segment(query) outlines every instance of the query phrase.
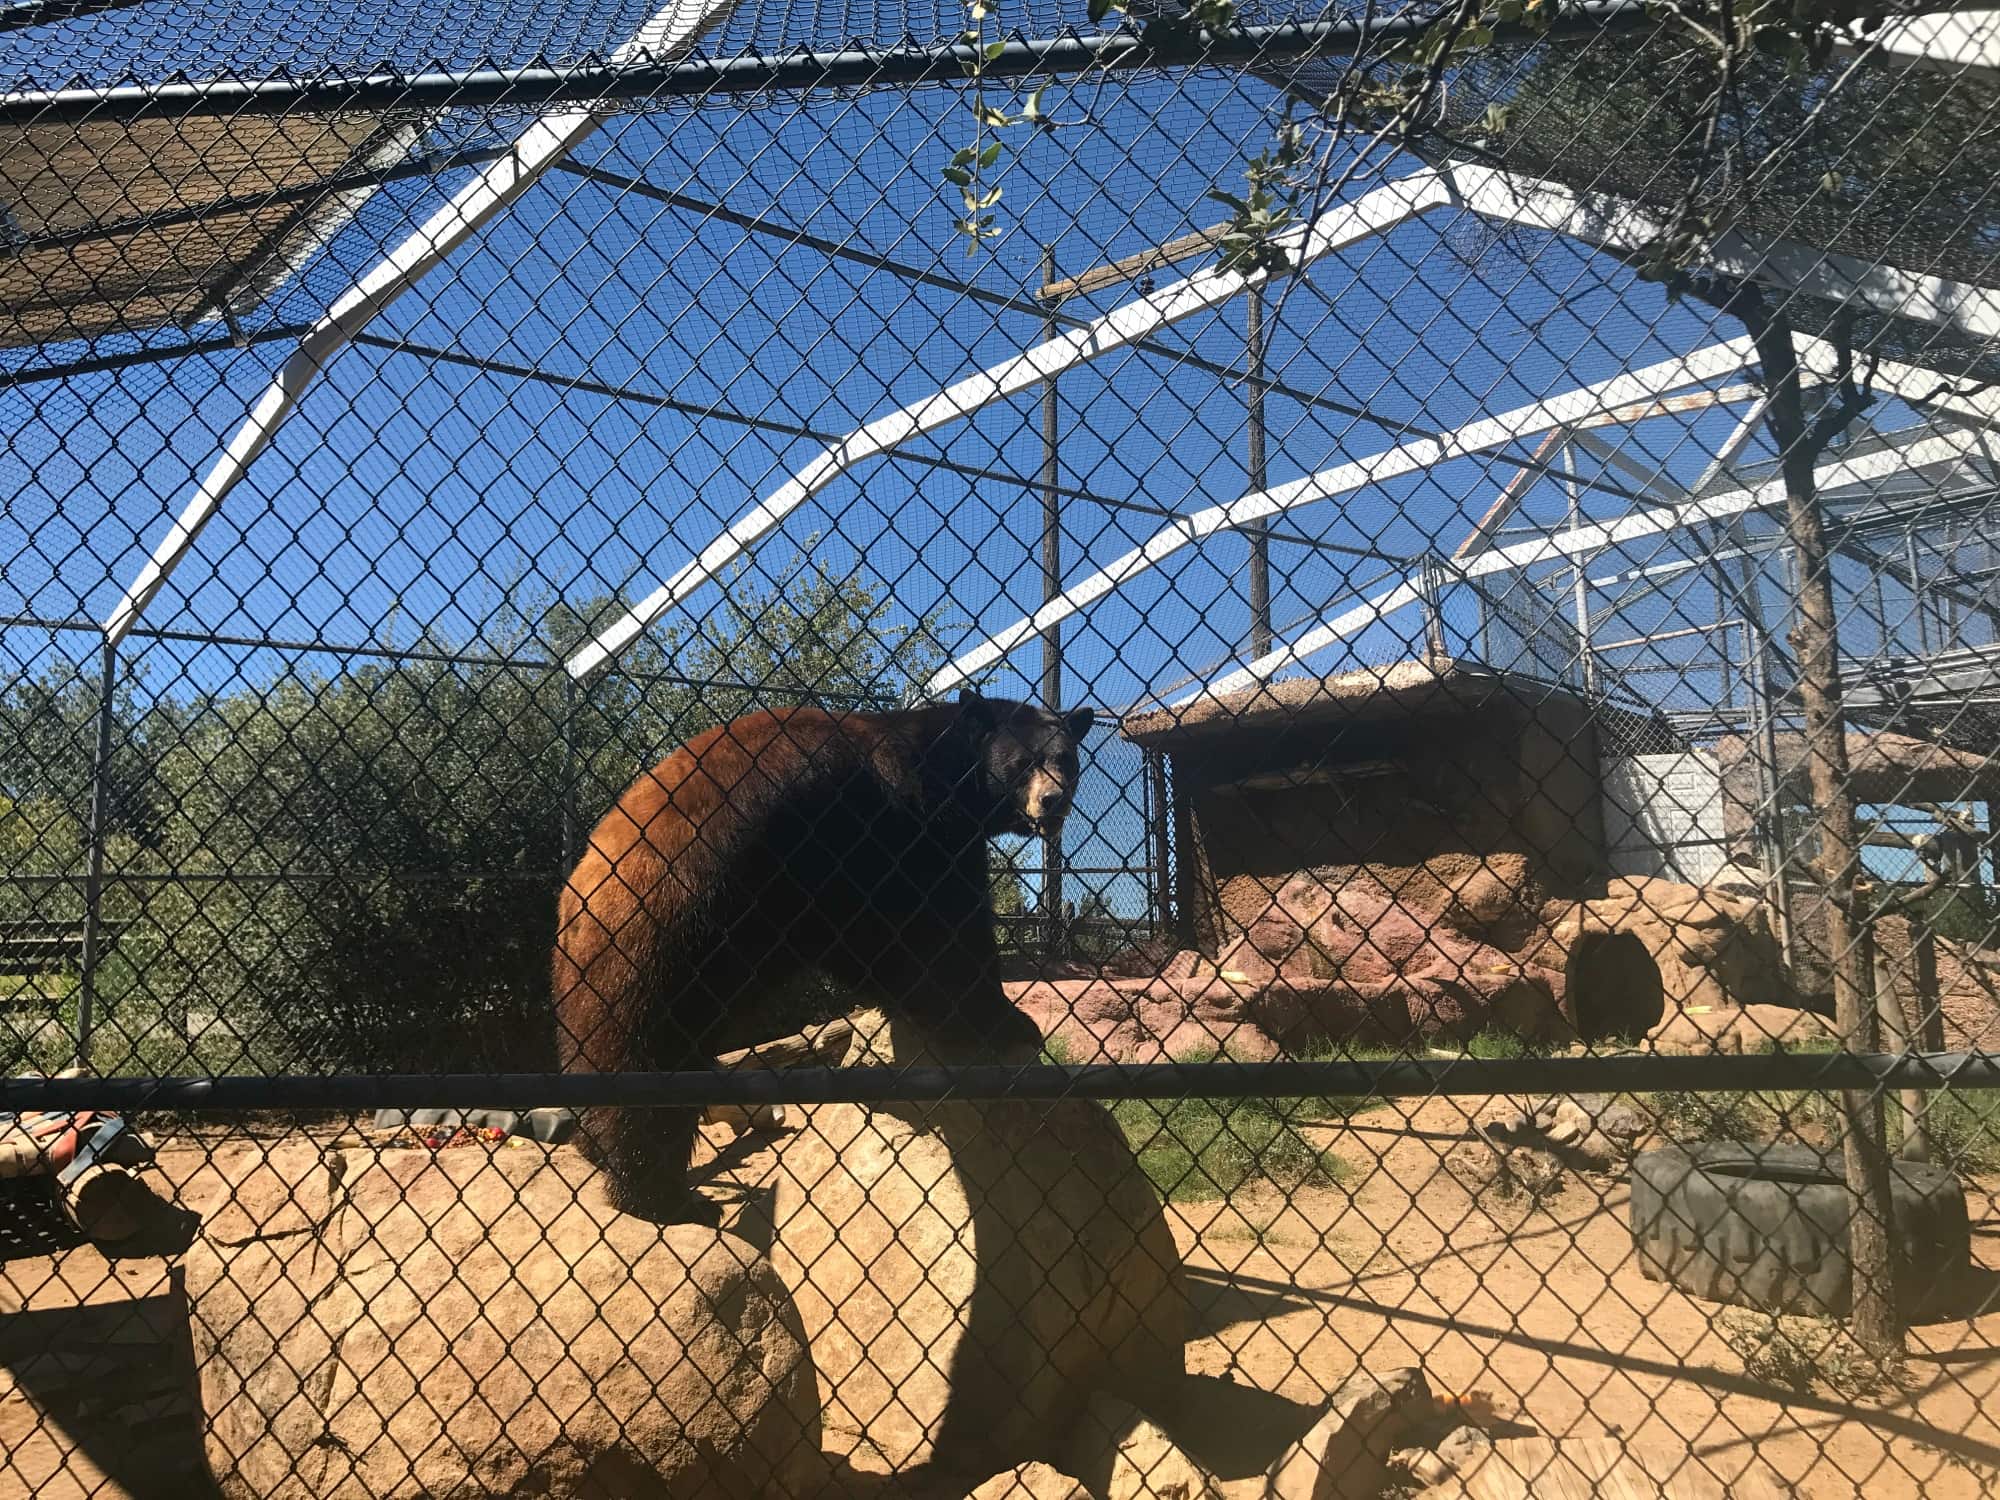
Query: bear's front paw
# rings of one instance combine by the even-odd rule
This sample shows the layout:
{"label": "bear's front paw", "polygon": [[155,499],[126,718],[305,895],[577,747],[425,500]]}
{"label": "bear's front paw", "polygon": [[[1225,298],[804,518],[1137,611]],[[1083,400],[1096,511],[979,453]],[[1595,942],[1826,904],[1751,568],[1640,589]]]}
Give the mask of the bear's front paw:
{"label": "bear's front paw", "polygon": [[615,1192],[611,1195],[613,1207],[620,1213],[661,1225],[692,1224],[719,1228],[723,1212],[718,1204],[691,1189],[677,1191]]}
{"label": "bear's front paw", "polygon": [[956,1018],[950,1028],[953,1035],[985,1057],[1001,1061],[1032,1061],[1039,1055],[1043,1040],[1041,1030],[1024,1014],[1010,1005],[974,1016]]}

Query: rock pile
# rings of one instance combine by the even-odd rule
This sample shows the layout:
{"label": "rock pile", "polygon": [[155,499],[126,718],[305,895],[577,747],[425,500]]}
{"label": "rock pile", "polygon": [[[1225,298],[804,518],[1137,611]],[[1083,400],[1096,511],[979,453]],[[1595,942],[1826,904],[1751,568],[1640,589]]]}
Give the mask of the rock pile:
{"label": "rock pile", "polygon": [[1496,1191],[1504,1195],[1521,1194],[1536,1200],[1555,1194],[1574,1171],[1606,1171],[1630,1159],[1654,1132],[1655,1122],[1641,1110],[1602,1094],[1532,1099],[1523,1102],[1497,1101],[1476,1124],[1475,1138],[1446,1152],[1445,1167],[1475,1195]]}
{"label": "rock pile", "polygon": [[1621,1038],[1675,1051],[1742,1051],[1775,1037],[1795,1046],[1826,1034],[1818,1018],[1800,1009],[1765,909],[1757,900],[1650,877],[1618,878],[1595,900],[1542,902],[1518,856],[1497,855],[1471,870],[1419,871],[1394,887],[1370,875],[1304,871],[1278,884],[1212,958],[1188,950],[1135,975],[1129,962],[1108,964],[1099,976],[1039,977],[1009,986],[1013,1000],[1077,1061],[1147,1062],[1204,1053],[1261,1061],[1328,1042],[1403,1045],[1448,1043],[1494,1027],[1544,1045]]}

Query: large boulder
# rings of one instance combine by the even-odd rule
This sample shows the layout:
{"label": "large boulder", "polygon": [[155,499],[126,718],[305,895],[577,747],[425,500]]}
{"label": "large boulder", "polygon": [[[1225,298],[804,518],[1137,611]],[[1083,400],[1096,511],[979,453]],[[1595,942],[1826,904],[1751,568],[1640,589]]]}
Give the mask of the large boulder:
{"label": "large boulder", "polygon": [[1550,938],[1558,949],[1573,948],[1579,936],[1594,933],[1625,933],[1639,940],[1658,967],[1666,1008],[1670,1013],[1700,1007],[1794,1004],[1797,997],[1764,903],[1717,889],[1691,886],[1658,877],[1634,876],[1612,879],[1604,897],[1549,912]]}
{"label": "large boulder", "polygon": [[1527,958],[1564,975],[1561,995],[1566,1018],[1584,1038],[1651,1035],[1678,1045],[1693,1034],[1729,1030],[1745,1007],[1770,1007],[1798,1012],[1801,1002],[1764,904],[1714,887],[1694,887],[1658,877],[1636,876],[1612,879],[1604,898],[1552,905],[1544,911],[1545,937]]}
{"label": "large boulder", "polygon": [[1289,879],[1221,962],[1266,983],[1268,996],[1250,1010],[1285,1044],[1295,1046],[1322,1039],[1404,1042],[1435,1038],[1462,1038],[1494,1025],[1537,1039],[1565,1039],[1567,1031],[1557,1003],[1560,975],[1491,944],[1480,932],[1508,929],[1517,905],[1498,874],[1479,868],[1465,871],[1451,888],[1430,881],[1423,890],[1440,904],[1435,908],[1413,904],[1417,896],[1357,873],[1336,880],[1310,871]]}
{"label": "large boulder", "polygon": [[[1177,1248],[1157,1197],[1110,1113],[1093,1101],[999,1101],[906,1105],[829,1104],[811,1108],[800,1130],[779,1144],[765,1180],[745,1187],[771,1189],[773,1259],[797,1301],[819,1376],[829,1440],[859,1467],[901,1468],[922,1463],[984,1474],[1041,1456],[1093,1391],[1119,1395],[1144,1407],[1181,1377],[1189,1311]],[[848,1065],[902,1065],[946,1059],[917,1028],[865,1012],[858,1017]]]}
{"label": "large boulder", "polygon": [[1839,1034],[1826,1018],[1797,1008],[1763,1005],[1729,1006],[1669,1015],[1647,1036],[1648,1045],[1657,1052],[1696,1054],[1745,1054],[1781,1048],[1793,1050],[1834,1050]]}
{"label": "large boulder", "polygon": [[1043,980],[1009,986],[1009,997],[1059,1049],[1065,1060],[1079,1064],[1157,1062],[1204,1054],[1222,1054],[1243,1061],[1271,1060],[1279,1053],[1270,1033],[1281,1026],[1290,992],[1225,972],[1191,954],[1180,955],[1165,974],[1147,979]]}
{"label": "large boulder", "polygon": [[288,1500],[530,1494],[546,1497],[667,1497],[805,1492],[823,1476],[817,1392],[803,1327],[782,1280],[749,1243],[704,1227],[661,1228],[610,1210],[579,1161],[534,1149],[336,1151],[303,1142],[233,1154],[195,1192],[216,1204],[185,1263],[210,1462],[225,1496]]}
{"label": "large boulder", "polygon": [[1492,1026],[1538,1040],[1567,1041],[1571,1033],[1560,1006],[1562,973],[1495,945],[1524,940],[1532,918],[1515,883],[1526,878],[1503,855],[1497,868],[1478,862],[1418,869],[1396,890],[1367,873],[1310,871],[1290,877],[1270,892],[1215,959],[1189,951],[1174,956],[1150,977],[1052,980],[1011,987],[1011,998],[1076,1062],[1149,1062],[1207,1052],[1260,1061],[1330,1040],[1404,1044],[1435,1039],[1461,1039]]}

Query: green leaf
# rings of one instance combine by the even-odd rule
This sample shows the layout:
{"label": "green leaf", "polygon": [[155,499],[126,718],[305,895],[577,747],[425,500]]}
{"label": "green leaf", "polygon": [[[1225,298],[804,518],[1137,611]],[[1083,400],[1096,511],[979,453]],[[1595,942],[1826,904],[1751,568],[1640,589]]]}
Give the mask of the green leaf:
{"label": "green leaf", "polygon": [[1088,0],[1088,17],[1093,24],[1102,22],[1112,9],[1112,0]]}
{"label": "green leaf", "polygon": [[943,169],[941,174],[944,180],[964,188],[969,187],[973,179],[969,172],[959,167],[948,166]]}
{"label": "green leaf", "polygon": [[979,165],[981,169],[991,168],[1003,150],[1003,143],[996,141],[986,146],[984,150],[979,154]]}
{"label": "green leaf", "polygon": [[985,48],[984,55],[986,61],[996,61],[1006,49],[1007,42],[1003,39],[994,41]]}
{"label": "green leaf", "polygon": [[1041,98],[1048,85],[1044,83],[1031,92],[1022,108],[1022,118],[1033,121],[1041,119]]}
{"label": "green leaf", "polygon": [[1525,9],[1524,0],[1501,0],[1496,10],[1496,19],[1505,24],[1516,24],[1521,20]]}
{"label": "green leaf", "polygon": [[1504,134],[1508,126],[1510,114],[1509,108],[1506,104],[1494,103],[1488,106],[1484,119],[1484,129],[1491,135]]}
{"label": "green leaf", "polygon": [[982,210],[997,204],[1001,199],[1003,192],[1003,187],[995,186],[978,196],[973,208]]}
{"label": "green leaf", "polygon": [[1012,117],[1004,110],[983,102],[979,102],[974,105],[975,118],[983,125],[995,128],[1004,128],[1013,123]]}
{"label": "green leaf", "polygon": [[1245,215],[1249,214],[1249,208],[1242,200],[1231,194],[1219,189],[1212,189],[1207,191],[1205,196],[1221,202],[1240,215]]}
{"label": "green leaf", "polygon": [[975,147],[965,146],[955,151],[951,159],[953,165],[964,165],[970,163],[978,153]]}

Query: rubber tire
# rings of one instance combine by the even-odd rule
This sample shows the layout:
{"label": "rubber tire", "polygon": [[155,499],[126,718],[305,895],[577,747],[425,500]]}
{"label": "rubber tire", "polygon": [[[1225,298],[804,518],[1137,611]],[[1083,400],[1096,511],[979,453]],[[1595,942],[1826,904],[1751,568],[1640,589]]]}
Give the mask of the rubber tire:
{"label": "rubber tire", "polygon": [[[1643,1274],[1706,1300],[1732,1303],[1775,1313],[1840,1316],[1850,1311],[1852,1283],[1847,1237],[1851,1206],[1840,1156],[1796,1145],[1757,1146],[1717,1142],[1652,1150],[1634,1158],[1629,1173],[1632,1235]],[[1935,1166],[1899,1161],[1892,1163],[1892,1255],[1898,1302],[1908,1319],[1947,1312],[1969,1263],[1969,1227],[1963,1189],[1953,1173]]]}

